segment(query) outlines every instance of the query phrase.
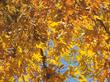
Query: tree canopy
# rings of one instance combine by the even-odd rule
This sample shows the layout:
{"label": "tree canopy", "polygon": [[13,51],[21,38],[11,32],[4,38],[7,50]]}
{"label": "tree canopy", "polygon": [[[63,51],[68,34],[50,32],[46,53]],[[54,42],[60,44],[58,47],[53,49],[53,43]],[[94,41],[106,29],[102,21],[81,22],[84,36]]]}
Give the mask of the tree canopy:
{"label": "tree canopy", "polygon": [[[110,81],[110,0],[0,0],[0,82],[13,82],[17,80],[19,82],[65,82],[70,77],[80,82],[88,82],[88,78],[92,78],[92,81],[104,82],[106,80]],[[64,64],[65,61],[68,64]]]}

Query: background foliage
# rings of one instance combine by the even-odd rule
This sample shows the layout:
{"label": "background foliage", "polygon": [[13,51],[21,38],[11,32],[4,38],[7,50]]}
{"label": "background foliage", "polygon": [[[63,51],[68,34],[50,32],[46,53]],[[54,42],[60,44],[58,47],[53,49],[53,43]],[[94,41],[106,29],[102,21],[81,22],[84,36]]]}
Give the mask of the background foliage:
{"label": "background foliage", "polygon": [[[71,77],[80,82],[88,82],[88,78],[92,78],[92,81],[96,81],[103,82],[106,80],[110,81],[110,0],[0,0],[0,82],[10,82],[17,81],[21,82],[23,81],[27,82],[31,81],[36,82],[62,82],[66,81],[70,77]],[[66,64],[63,63],[66,62]]]}

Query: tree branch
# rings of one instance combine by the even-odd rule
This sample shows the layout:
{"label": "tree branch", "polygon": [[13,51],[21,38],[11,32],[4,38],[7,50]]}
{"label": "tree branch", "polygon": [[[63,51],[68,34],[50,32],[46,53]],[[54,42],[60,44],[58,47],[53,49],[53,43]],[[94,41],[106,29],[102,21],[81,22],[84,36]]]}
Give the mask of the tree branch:
{"label": "tree branch", "polygon": [[40,47],[40,51],[42,58],[43,67],[46,68],[47,68],[46,63],[46,57],[43,53],[43,51]]}
{"label": "tree branch", "polygon": [[100,23],[104,28],[104,29],[109,36],[110,34],[109,30],[103,22],[103,21],[99,19],[95,19],[100,22]]}

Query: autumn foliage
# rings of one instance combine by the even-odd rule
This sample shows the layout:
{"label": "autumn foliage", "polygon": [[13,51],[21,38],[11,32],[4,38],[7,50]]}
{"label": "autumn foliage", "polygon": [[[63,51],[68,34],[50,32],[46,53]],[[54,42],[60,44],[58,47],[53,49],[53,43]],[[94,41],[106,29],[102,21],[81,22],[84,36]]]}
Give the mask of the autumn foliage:
{"label": "autumn foliage", "polygon": [[[110,82],[110,1],[108,0],[0,0],[0,82],[16,82],[14,81],[23,82],[65,82],[70,77],[71,77],[79,82],[89,82],[88,79],[91,78],[92,82],[96,81],[101,82],[105,82],[106,79]],[[66,63],[68,64],[64,64],[64,60]]]}

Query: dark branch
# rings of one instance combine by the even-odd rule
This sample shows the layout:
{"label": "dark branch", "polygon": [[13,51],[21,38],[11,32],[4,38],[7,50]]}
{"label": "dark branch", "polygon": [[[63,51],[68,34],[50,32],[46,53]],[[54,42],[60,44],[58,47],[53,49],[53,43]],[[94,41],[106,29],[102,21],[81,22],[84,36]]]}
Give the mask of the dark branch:
{"label": "dark branch", "polygon": [[110,34],[109,30],[103,22],[102,20],[98,19],[96,20],[100,22],[100,23],[104,28],[104,29],[109,36]]}
{"label": "dark branch", "polygon": [[40,47],[40,51],[42,58],[43,67],[46,68],[47,68],[46,63],[46,57],[43,53],[43,51]]}

